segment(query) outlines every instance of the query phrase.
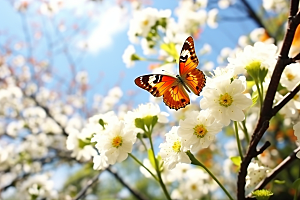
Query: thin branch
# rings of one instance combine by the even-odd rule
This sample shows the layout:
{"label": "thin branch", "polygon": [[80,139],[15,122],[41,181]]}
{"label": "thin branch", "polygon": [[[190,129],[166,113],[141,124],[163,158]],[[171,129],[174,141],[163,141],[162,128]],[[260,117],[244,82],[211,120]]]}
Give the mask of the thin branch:
{"label": "thin branch", "polygon": [[[291,163],[297,159],[296,155],[300,150],[300,146],[296,149],[275,168],[274,168],[270,174],[268,174],[266,178],[258,184],[254,190],[258,190],[262,189],[272,180],[283,170]],[[247,196],[250,197],[250,194]]]}
{"label": "thin branch", "polygon": [[50,112],[48,108],[40,104],[35,97],[36,96],[31,95],[31,96],[28,97],[30,98],[34,101],[36,105],[40,107],[45,111],[47,116],[54,120],[60,127],[63,133],[63,135],[68,136],[68,135],[64,127],[56,120],[55,119]]}
{"label": "thin branch", "polygon": [[286,94],[282,100],[275,105],[272,111],[272,116],[273,116],[284,106],[300,91],[300,82],[293,90]]}
{"label": "thin branch", "polygon": [[[0,194],[3,190],[4,191],[11,187],[16,185],[18,181],[20,181],[27,177],[31,175],[33,173],[25,173],[22,175],[17,177],[9,184],[0,188]],[[42,165],[52,163],[56,158],[57,160],[57,156],[53,156],[51,157],[46,157],[38,159],[34,159],[30,161],[35,162],[40,162],[41,164]],[[8,168],[8,169],[1,171],[0,170],[0,174],[5,173],[9,173],[11,170],[11,168]]]}
{"label": "thin branch", "polygon": [[8,189],[8,188],[16,185],[18,181],[19,181],[29,176],[30,175],[32,175],[30,173],[26,173],[21,176],[16,178],[9,184],[1,188],[0,189],[0,193]]}
{"label": "thin branch", "polygon": [[257,151],[257,155],[262,154],[264,151],[265,150],[272,144],[268,141],[266,141],[264,145],[258,150],[260,151]]}
{"label": "thin branch", "polygon": [[146,196],[145,198],[144,196],[133,189],[126,183],[124,181],[118,174],[119,173],[117,173],[109,167],[105,170],[107,171],[113,175],[124,187],[128,189],[133,196],[137,199],[142,200],[147,200]]}
{"label": "thin branch", "polygon": [[242,4],[243,3],[247,10],[250,17],[255,21],[258,26],[264,28],[266,32],[269,36],[272,36],[263,23],[261,19],[252,8],[249,3],[245,0],[241,0]]}
{"label": "thin branch", "polygon": [[74,200],[78,200],[82,198],[85,198],[87,190],[91,187],[97,182],[98,182],[99,178],[99,175],[104,171],[100,171],[99,173],[95,175],[92,179],[88,181],[86,186],[83,188],[82,189],[76,196],[74,199]]}

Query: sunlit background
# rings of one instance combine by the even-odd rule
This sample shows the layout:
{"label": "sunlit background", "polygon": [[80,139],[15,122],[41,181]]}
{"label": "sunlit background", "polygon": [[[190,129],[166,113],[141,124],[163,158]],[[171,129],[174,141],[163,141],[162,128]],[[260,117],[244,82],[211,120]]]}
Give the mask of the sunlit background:
{"label": "sunlit background", "polygon": [[[161,110],[171,114],[169,118],[173,121],[163,131],[167,133],[171,126],[176,125],[185,112],[171,110],[163,103],[161,98],[155,99],[148,92],[137,87],[134,83],[134,79],[141,75],[153,73],[164,73],[162,69],[174,75],[178,74],[178,58],[174,60],[165,60],[166,52],[159,48],[161,44],[177,41],[176,48],[179,53],[185,39],[190,35],[194,37],[196,53],[200,63],[198,67],[209,76],[214,68],[227,66],[227,57],[233,54],[236,49],[242,49],[248,44],[252,44],[257,41],[265,41],[272,37],[276,38],[275,43],[282,38],[282,31],[275,31],[277,27],[285,27],[283,18],[278,17],[276,22],[269,20],[279,13],[280,5],[271,5],[270,1],[216,1],[208,1],[206,6],[201,9],[205,16],[204,22],[197,26],[188,33],[174,33],[176,40],[172,41],[164,33],[160,33],[160,39],[153,49],[145,46],[141,37],[135,44],[132,40],[130,31],[136,11],[151,7],[170,14],[169,18],[179,23],[185,17],[185,24],[194,23],[193,17],[182,11],[187,2],[200,4],[206,1],[176,0],[48,0],[0,0],[0,62],[10,66],[12,73],[18,74],[20,87],[28,88],[24,92],[29,96],[34,95],[36,90],[47,95],[46,101],[59,100],[54,104],[49,104],[48,110],[68,113],[74,118],[78,117],[81,124],[91,116],[113,110],[122,118],[127,111],[137,108],[139,104],[151,101],[159,104]],[[80,170],[84,174],[86,166],[93,167],[91,162],[84,167],[83,162],[70,161],[63,164],[58,162],[46,164],[44,171],[52,171],[55,190],[61,190],[71,185],[72,180],[84,180],[84,175],[80,178],[72,175]],[[21,141],[28,135],[28,130],[12,134],[6,133],[5,126],[1,124],[0,133],[7,136],[0,139],[0,151],[7,144]],[[128,182],[140,176],[138,168],[130,169],[130,163],[115,167],[123,174],[133,174],[123,179]],[[130,63],[126,60],[124,52],[132,44],[136,53],[141,59]],[[219,134],[216,139],[223,142],[220,151],[232,148],[232,138],[228,138]],[[264,25],[268,23],[268,28],[273,35],[265,34],[262,22],[254,18],[247,5],[262,18],[265,17]],[[199,101],[202,97],[191,94],[191,107],[200,110]],[[12,187],[2,192],[2,197],[9,199],[17,189]],[[68,122],[63,116],[53,116],[61,125]],[[120,190],[119,198],[127,198],[129,194],[126,189]],[[10,123],[17,114],[8,119],[1,118],[2,122]],[[76,189],[68,188],[69,194],[76,196]],[[220,170],[223,162],[220,158],[216,158]],[[223,195],[222,191],[218,190],[215,196],[219,197]],[[90,195],[90,199],[97,199],[97,196]],[[5,186],[8,182],[0,183],[1,187]],[[156,140],[160,142],[164,139],[160,137]],[[199,13],[197,20],[202,21]],[[44,104],[40,102],[41,106],[46,106],[48,102]],[[142,152],[137,156],[143,158]],[[144,182],[143,188],[147,188],[146,183]],[[159,151],[157,142],[155,149]],[[157,190],[151,182],[151,187]],[[61,104],[66,107],[60,108]],[[267,10],[269,5],[271,11]]]}

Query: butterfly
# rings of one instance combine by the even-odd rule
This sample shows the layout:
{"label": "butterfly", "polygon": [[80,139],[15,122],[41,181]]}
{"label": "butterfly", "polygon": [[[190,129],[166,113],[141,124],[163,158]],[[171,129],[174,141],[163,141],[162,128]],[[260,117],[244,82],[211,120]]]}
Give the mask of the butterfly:
{"label": "butterfly", "polygon": [[158,97],[163,96],[163,101],[169,108],[177,110],[186,107],[186,105],[190,104],[190,100],[187,91],[190,93],[192,91],[194,94],[199,95],[205,85],[206,81],[204,73],[200,70],[196,68],[199,62],[195,52],[194,43],[193,39],[190,35],[185,41],[182,48],[179,59],[179,75],[173,76],[162,74],[152,74],[140,76],[135,79],[135,84],[141,88],[146,90],[151,93],[154,97]]}

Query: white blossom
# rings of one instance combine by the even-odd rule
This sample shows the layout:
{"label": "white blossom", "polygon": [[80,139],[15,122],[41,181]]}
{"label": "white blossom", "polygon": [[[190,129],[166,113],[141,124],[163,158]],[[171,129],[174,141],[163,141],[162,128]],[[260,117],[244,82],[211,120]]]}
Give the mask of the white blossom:
{"label": "white blossom", "polygon": [[131,153],[132,147],[136,140],[136,135],[131,129],[125,128],[125,125],[123,121],[119,121],[114,123],[113,125],[109,126],[104,130],[105,134],[97,134],[92,138],[92,142],[96,142],[95,146],[99,152],[100,156],[95,157],[93,161],[94,163],[94,169],[100,170],[101,169],[109,164],[112,165],[118,162],[122,162],[128,157],[128,153]]}
{"label": "white blossom", "polygon": [[185,120],[180,120],[179,124],[178,135],[182,138],[183,144],[185,150],[190,150],[194,153],[198,151],[203,148],[207,148],[215,139],[215,135],[222,130],[222,124],[216,121],[213,115],[212,115],[206,110],[201,110],[200,112],[196,111],[193,111],[187,116]]}
{"label": "white blossom", "polygon": [[294,63],[286,66],[281,77],[280,83],[290,91],[296,86],[300,83],[300,77],[298,69],[299,71],[300,64],[298,63]]}
{"label": "white blossom", "polygon": [[246,186],[247,188],[251,188],[255,186],[267,176],[267,175],[271,170],[270,168],[262,165],[260,161],[256,161],[256,160],[250,163],[247,170],[246,182]]}
{"label": "white blossom", "polygon": [[22,185],[20,187],[20,198],[25,199],[30,199],[34,197],[37,198],[44,199],[42,198],[53,199],[57,199],[58,197],[57,191],[55,190],[54,189],[54,183],[47,174],[39,174],[29,178],[29,179],[22,183]]}
{"label": "white blossom", "polygon": [[179,127],[174,126],[165,136],[166,136],[166,142],[159,145],[160,150],[159,154],[160,154],[163,161],[164,161],[164,165],[166,165],[169,169],[173,169],[179,163],[191,163],[191,162],[189,158],[185,152],[183,151],[183,147],[181,138],[178,136],[177,132]]}
{"label": "white blossom", "polygon": [[126,65],[127,68],[129,68],[133,67],[135,63],[133,57],[133,56],[136,52],[134,46],[132,45],[128,45],[128,46],[124,51],[123,55],[122,56],[123,61]]}
{"label": "white blossom", "polygon": [[252,104],[252,100],[243,93],[245,91],[246,87],[242,80],[238,79],[234,79],[232,82],[228,79],[222,80],[215,83],[213,87],[205,87],[202,93],[203,97],[200,102],[201,109],[208,109],[215,118],[225,126],[229,125],[230,120],[237,121],[242,121],[246,118],[243,110],[247,108]]}
{"label": "white blossom", "polygon": [[147,103],[149,104],[140,104],[137,109],[135,109],[132,111],[128,111],[125,117],[124,117],[126,125],[134,129],[136,133],[140,132],[141,130],[135,126],[135,119],[140,118],[142,119],[149,116],[157,116],[158,118],[158,122],[161,123],[167,123],[169,114],[165,112],[161,112],[159,107],[157,104],[151,103]]}
{"label": "white blossom", "polygon": [[254,62],[255,62],[260,65],[260,68],[267,68],[270,75],[272,73],[275,66],[276,60],[276,55],[277,47],[273,44],[266,44],[261,42],[257,42],[253,45],[255,46],[249,46],[251,45],[246,46],[243,51],[237,52],[235,58],[231,57],[228,58],[229,65],[235,69],[235,74],[243,74],[247,73],[245,68]]}

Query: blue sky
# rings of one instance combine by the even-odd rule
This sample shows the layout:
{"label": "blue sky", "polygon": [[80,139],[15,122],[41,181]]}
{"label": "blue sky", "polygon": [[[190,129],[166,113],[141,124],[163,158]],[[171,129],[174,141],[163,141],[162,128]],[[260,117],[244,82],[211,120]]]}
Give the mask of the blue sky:
{"label": "blue sky", "polygon": [[[147,102],[149,98],[149,94],[135,86],[134,80],[137,76],[149,73],[147,69],[149,62],[137,62],[134,68],[127,69],[122,61],[122,55],[129,42],[127,35],[127,31],[129,26],[127,19],[122,20],[123,15],[118,15],[118,10],[112,1],[104,1],[104,4],[99,4],[97,9],[100,14],[97,18],[88,23],[87,30],[87,39],[91,38],[92,42],[97,42],[100,49],[85,53],[81,62],[77,63],[77,70],[88,70],[92,87],[90,93],[92,95],[96,93],[104,95],[111,88],[116,85],[120,85],[126,95],[127,90],[133,90],[138,92],[134,100],[138,103],[143,102]],[[212,46],[212,54],[204,58],[199,58],[200,62],[206,60],[210,60],[216,63],[216,58],[222,48],[228,46],[232,48],[236,45],[237,37],[242,34],[249,33],[252,29],[254,24],[249,21],[239,21],[235,20],[231,22],[222,21],[217,29],[211,29],[206,26],[199,40],[195,41],[196,53],[206,42]],[[21,16],[13,9],[8,0],[0,1],[0,11],[3,15],[0,19],[0,32],[7,31],[9,36],[13,35],[17,38],[23,39],[24,35],[22,29]],[[54,18],[57,22],[60,19],[69,19],[72,23],[76,22],[76,16],[72,16],[70,11],[76,7],[76,13],[83,14],[84,9],[80,10],[80,1],[65,1],[68,6],[64,11]],[[56,67],[55,73],[61,78],[68,77],[70,72],[68,67],[68,62],[61,56],[57,56],[53,63]],[[170,0],[154,0],[148,5],[160,9],[170,9],[173,11],[176,6],[178,6],[178,1]],[[42,18],[35,21],[45,23],[44,28],[51,31],[51,25]],[[236,16],[237,14],[224,11],[220,12],[227,16]],[[26,16],[29,22],[33,17],[39,16],[31,14]],[[137,53],[142,53],[141,48],[137,46]],[[0,38],[0,43],[3,43],[5,37]],[[36,53],[42,58],[46,56]],[[87,7],[96,5],[91,5],[83,4]],[[54,33],[49,32],[55,39]],[[71,48],[70,52],[76,54]],[[243,14],[241,11],[239,14]]]}

